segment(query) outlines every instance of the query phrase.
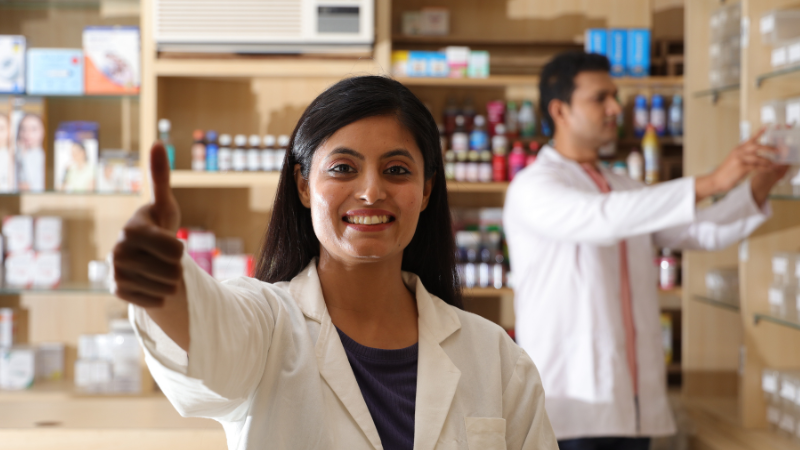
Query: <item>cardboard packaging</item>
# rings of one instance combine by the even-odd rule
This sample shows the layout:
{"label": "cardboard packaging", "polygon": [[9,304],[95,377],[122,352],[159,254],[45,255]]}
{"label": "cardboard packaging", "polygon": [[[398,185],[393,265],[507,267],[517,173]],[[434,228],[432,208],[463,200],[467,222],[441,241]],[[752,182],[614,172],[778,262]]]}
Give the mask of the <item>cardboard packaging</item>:
{"label": "cardboard packaging", "polygon": [[217,255],[213,261],[213,277],[221,281],[241,277],[252,277],[254,265],[252,255],[238,255]]}
{"label": "cardboard packaging", "polygon": [[605,29],[598,29],[594,28],[585,30],[585,51],[588,53],[594,53],[606,56],[608,55],[608,40],[609,32]]}
{"label": "cardboard packaging", "polygon": [[44,142],[47,134],[44,119],[45,107],[44,100],[40,97],[18,97],[13,99],[13,108],[10,115],[12,132],[14,163],[7,168],[5,158],[0,160],[0,184],[6,183],[9,178],[14,178],[16,190],[23,192],[41,192],[45,190],[45,172],[46,156]]}
{"label": "cardboard packaging", "polygon": [[83,47],[85,59],[85,94],[139,94],[141,79],[139,27],[118,27],[94,26],[85,28],[83,34]]}
{"label": "cardboard packaging", "polygon": [[84,91],[84,79],[83,52],[79,49],[56,49],[34,48],[27,51],[27,93],[33,95],[82,95]]}
{"label": "cardboard packaging", "polygon": [[62,276],[62,256],[61,252],[55,251],[36,252],[35,265],[32,281],[33,286],[40,288],[55,288],[60,284]]}
{"label": "cardboard packaging", "polygon": [[60,123],[55,134],[54,186],[56,190],[68,192],[94,192],[99,149],[98,141],[99,125],[94,122],[75,121]]}
{"label": "cardboard packaging", "polygon": [[489,51],[471,51],[470,56],[468,70],[468,76],[471,78],[488,78],[490,70],[489,57]]}
{"label": "cardboard packaging", "polygon": [[17,216],[8,216],[3,219],[2,233],[5,239],[6,251],[11,254],[25,252],[33,249],[34,233],[34,220],[32,216],[27,216],[19,215]]}
{"label": "cardboard packaging", "polygon": [[25,37],[20,35],[0,35],[0,93],[19,94],[25,93],[25,65],[26,43]]}
{"label": "cardboard packaging", "polygon": [[644,77],[649,76],[651,59],[651,34],[649,29],[628,29],[627,56],[627,75],[635,77]]}
{"label": "cardboard packaging", "polygon": [[470,55],[470,47],[450,46],[444,49],[449,72],[449,78],[466,78],[468,74],[468,70]]}
{"label": "cardboard packaging", "polygon": [[611,65],[611,75],[615,77],[621,77],[626,75],[627,61],[627,53],[626,49],[628,41],[628,30],[622,29],[612,29],[608,31],[608,51],[607,55]]}
{"label": "cardboard packaging", "polygon": [[63,218],[56,216],[43,216],[35,218],[34,225],[34,249],[39,252],[48,251],[61,251],[63,232]]}
{"label": "cardboard packaging", "polygon": [[420,14],[420,27],[419,32],[423,35],[429,35],[444,36],[449,34],[449,11],[447,8],[435,7],[426,7],[421,9]]}
{"label": "cardboard packaging", "polygon": [[30,388],[33,384],[35,376],[35,352],[32,347],[22,346],[0,349],[0,389],[9,390],[22,390]]}
{"label": "cardboard packaging", "polygon": [[43,343],[38,345],[36,352],[35,368],[36,374],[36,378],[41,380],[56,381],[63,378],[65,364],[64,363],[64,355],[65,347],[63,343]]}
{"label": "cardboard packaging", "polygon": [[33,284],[34,276],[36,269],[36,254],[31,250],[13,253],[7,255],[5,263],[5,284],[11,286],[23,288],[29,287]]}

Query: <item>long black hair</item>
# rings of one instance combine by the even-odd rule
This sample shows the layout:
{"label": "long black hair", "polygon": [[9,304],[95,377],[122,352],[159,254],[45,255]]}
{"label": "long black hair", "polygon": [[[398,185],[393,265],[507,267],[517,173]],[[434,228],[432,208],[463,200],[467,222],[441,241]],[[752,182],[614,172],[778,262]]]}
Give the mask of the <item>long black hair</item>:
{"label": "long black hair", "polygon": [[308,178],[314,153],[331,136],[340,129],[359,120],[380,115],[393,115],[413,136],[423,156],[425,180],[434,180],[427,208],[421,212],[414,236],[403,252],[402,270],[416,274],[428,291],[452,305],[462,308],[461,293],[455,262],[455,245],[452,229],[438,128],[430,112],[414,94],[399,82],[380,76],[361,76],[341,80],[319,95],[304,112],[292,134],[283,165],[272,215],[257,263],[256,278],[271,283],[290,280],[302,271],[320,252],[320,244],[314,232],[310,210],[301,203],[293,173],[295,165],[299,163],[302,176]]}

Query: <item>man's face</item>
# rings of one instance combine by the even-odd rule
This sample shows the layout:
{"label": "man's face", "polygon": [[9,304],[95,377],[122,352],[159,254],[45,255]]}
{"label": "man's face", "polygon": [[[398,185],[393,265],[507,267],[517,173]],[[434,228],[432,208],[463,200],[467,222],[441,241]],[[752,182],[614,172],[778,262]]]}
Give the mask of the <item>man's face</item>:
{"label": "man's face", "polygon": [[609,73],[602,71],[580,72],[575,78],[575,89],[569,104],[561,102],[558,117],[554,117],[556,124],[556,129],[570,134],[575,142],[587,147],[598,148],[610,143],[616,138],[617,130],[617,116],[621,111],[621,105],[616,101],[617,89]]}

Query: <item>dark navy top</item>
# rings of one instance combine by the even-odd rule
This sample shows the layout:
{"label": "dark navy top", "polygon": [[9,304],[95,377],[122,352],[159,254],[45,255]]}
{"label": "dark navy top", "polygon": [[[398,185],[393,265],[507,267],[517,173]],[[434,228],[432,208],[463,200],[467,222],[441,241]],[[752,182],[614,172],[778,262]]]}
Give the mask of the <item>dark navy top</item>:
{"label": "dark navy top", "polygon": [[337,328],[342,343],[354,374],[385,450],[412,450],[414,439],[415,406],[418,358],[418,343],[403,349],[389,350],[366,347],[354,341]]}

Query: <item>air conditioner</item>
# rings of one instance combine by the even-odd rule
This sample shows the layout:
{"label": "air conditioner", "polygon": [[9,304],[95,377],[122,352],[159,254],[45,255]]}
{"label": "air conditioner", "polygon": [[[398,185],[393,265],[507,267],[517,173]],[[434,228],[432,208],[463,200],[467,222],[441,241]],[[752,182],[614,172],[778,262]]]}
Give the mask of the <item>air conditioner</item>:
{"label": "air conditioner", "polygon": [[237,53],[345,53],[370,51],[374,42],[374,0],[154,0],[154,36],[158,50],[180,52]]}

